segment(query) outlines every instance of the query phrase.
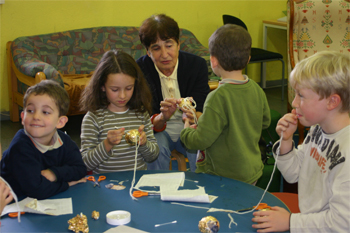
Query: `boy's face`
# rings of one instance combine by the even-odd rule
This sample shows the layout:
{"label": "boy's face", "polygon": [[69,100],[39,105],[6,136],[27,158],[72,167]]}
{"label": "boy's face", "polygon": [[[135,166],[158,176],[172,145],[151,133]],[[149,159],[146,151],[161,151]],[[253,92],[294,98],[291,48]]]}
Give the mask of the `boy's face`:
{"label": "boy's face", "polygon": [[326,126],[328,117],[327,116],[328,111],[327,108],[328,98],[324,98],[320,100],[320,96],[316,93],[310,89],[306,88],[302,88],[298,85],[296,85],[295,92],[295,97],[291,105],[296,109],[296,113],[299,120],[302,125],[306,126],[310,126],[318,124],[323,128],[327,127]]}
{"label": "boy's face", "polygon": [[53,99],[46,94],[40,95],[31,94],[28,98],[24,111],[21,113],[22,123],[26,131],[38,142],[44,145],[51,145],[53,136],[57,128],[61,128],[64,126],[68,119],[66,116],[59,117],[59,110],[56,104]]}

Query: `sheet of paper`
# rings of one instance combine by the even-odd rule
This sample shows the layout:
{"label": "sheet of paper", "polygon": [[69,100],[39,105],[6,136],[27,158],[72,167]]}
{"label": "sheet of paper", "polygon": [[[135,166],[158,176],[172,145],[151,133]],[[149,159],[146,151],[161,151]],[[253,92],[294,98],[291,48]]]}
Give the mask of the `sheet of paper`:
{"label": "sheet of paper", "polygon": [[185,173],[183,172],[175,172],[173,173],[163,173],[151,174],[143,175],[135,186],[135,189],[140,189],[141,191],[141,187],[150,187],[157,186],[164,190],[177,190],[181,185],[181,188],[184,184],[185,177]]}
{"label": "sheet of paper", "polygon": [[[71,198],[55,199],[51,199],[41,200],[39,201],[36,199],[31,198],[27,197],[18,203],[21,212],[24,211],[24,212],[42,214],[52,215],[56,216],[60,215],[71,214],[73,213],[72,200]],[[2,216],[9,213],[18,211],[16,203],[12,203],[14,204],[7,205],[4,209],[1,215]]]}
{"label": "sheet of paper", "polygon": [[145,231],[144,231],[134,228],[124,225],[120,225],[120,226],[112,228],[111,228],[108,230],[103,233],[149,233]]}
{"label": "sheet of paper", "polygon": [[209,203],[210,203],[209,196],[205,192],[205,191],[204,187],[198,187],[198,189],[194,190],[163,190],[161,187],[161,200],[164,201],[173,201],[190,202]]}

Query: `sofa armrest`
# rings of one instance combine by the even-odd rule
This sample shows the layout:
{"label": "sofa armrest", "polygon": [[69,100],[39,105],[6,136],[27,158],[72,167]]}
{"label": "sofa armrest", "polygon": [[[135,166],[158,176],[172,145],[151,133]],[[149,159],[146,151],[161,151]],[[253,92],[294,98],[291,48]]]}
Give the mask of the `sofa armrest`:
{"label": "sofa armrest", "polygon": [[[20,37],[11,43],[10,51],[12,60],[14,65],[20,73],[30,77],[35,77],[38,72],[44,73],[47,79],[51,79],[57,81],[64,88],[63,80],[60,74],[54,66],[41,60],[37,54],[34,51],[33,44],[29,41],[22,41]],[[19,74],[16,76],[20,76]]]}

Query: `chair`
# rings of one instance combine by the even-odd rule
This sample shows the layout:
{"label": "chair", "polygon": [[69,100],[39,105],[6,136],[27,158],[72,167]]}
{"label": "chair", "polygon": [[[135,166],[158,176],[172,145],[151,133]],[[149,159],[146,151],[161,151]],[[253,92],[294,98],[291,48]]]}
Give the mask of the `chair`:
{"label": "chair", "polygon": [[178,171],[187,171],[186,161],[187,163],[188,161],[188,159],[181,153],[174,149],[171,153],[171,158],[169,168],[169,170],[172,170],[172,162],[173,160],[177,160],[178,166]]}
{"label": "chair", "polygon": [[278,198],[288,207],[292,214],[293,213],[300,213],[298,201],[298,194],[293,193],[281,192],[273,192],[270,194],[272,194]]}
{"label": "chair", "polygon": [[[349,11],[350,7],[349,0],[316,1],[314,0],[289,0],[287,4],[287,17],[288,61],[288,74],[292,70],[299,61],[316,53],[319,51],[330,50],[338,51],[344,53],[350,54],[350,49],[349,45],[350,41],[350,15]],[[292,111],[292,104],[295,94],[289,83],[288,84],[288,111]],[[298,127],[299,139],[299,145],[304,141],[304,135],[305,127],[299,123]]]}
{"label": "chair", "polygon": [[[272,52],[267,50],[252,47],[251,50],[251,58],[249,62],[249,64],[254,63],[261,63],[261,75],[260,73],[261,80],[261,84],[265,82],[263,74],[263,64],[264,62],[277,61],[281,61],[282,65],[282,102],[284,99],[284,76],[285,64],[283,58],[283,56],[279,53]],[[227,23],[238,25],[244,27],[248,31],[247,27],[243,21],[238,18],[234,16],[228,15],[223,15],[223,23],[225,24],[229,24]],[[246,75],[247,73],[247,66],[246,68]]]}

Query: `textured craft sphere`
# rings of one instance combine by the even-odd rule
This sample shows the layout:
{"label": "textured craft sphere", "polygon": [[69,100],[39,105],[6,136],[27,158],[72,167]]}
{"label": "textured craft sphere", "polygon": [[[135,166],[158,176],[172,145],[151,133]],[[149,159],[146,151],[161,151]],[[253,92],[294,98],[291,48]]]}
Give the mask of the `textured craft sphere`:
{"label": "textured craft sphere", "polygon": [[179,104],[179,107],[182,108],[186,105],[188,106],[192,106],[192,102],[187,98],[183,98]]}
{"label": "textured craft sphere", "polygon": [[220,226],[219,222],[215,217],[211,216],[208,216],[204,217],[200,220],[198,225],[200,232],[205,233],[217,233],[219,230]]}
{"label": "textured craft sphere", "polygon": [[132,145],[136,145],[140,137],[140,134],[138,130],[134,129],[133,129],[129,131],[125,134],[125,139],[128,144]]}

